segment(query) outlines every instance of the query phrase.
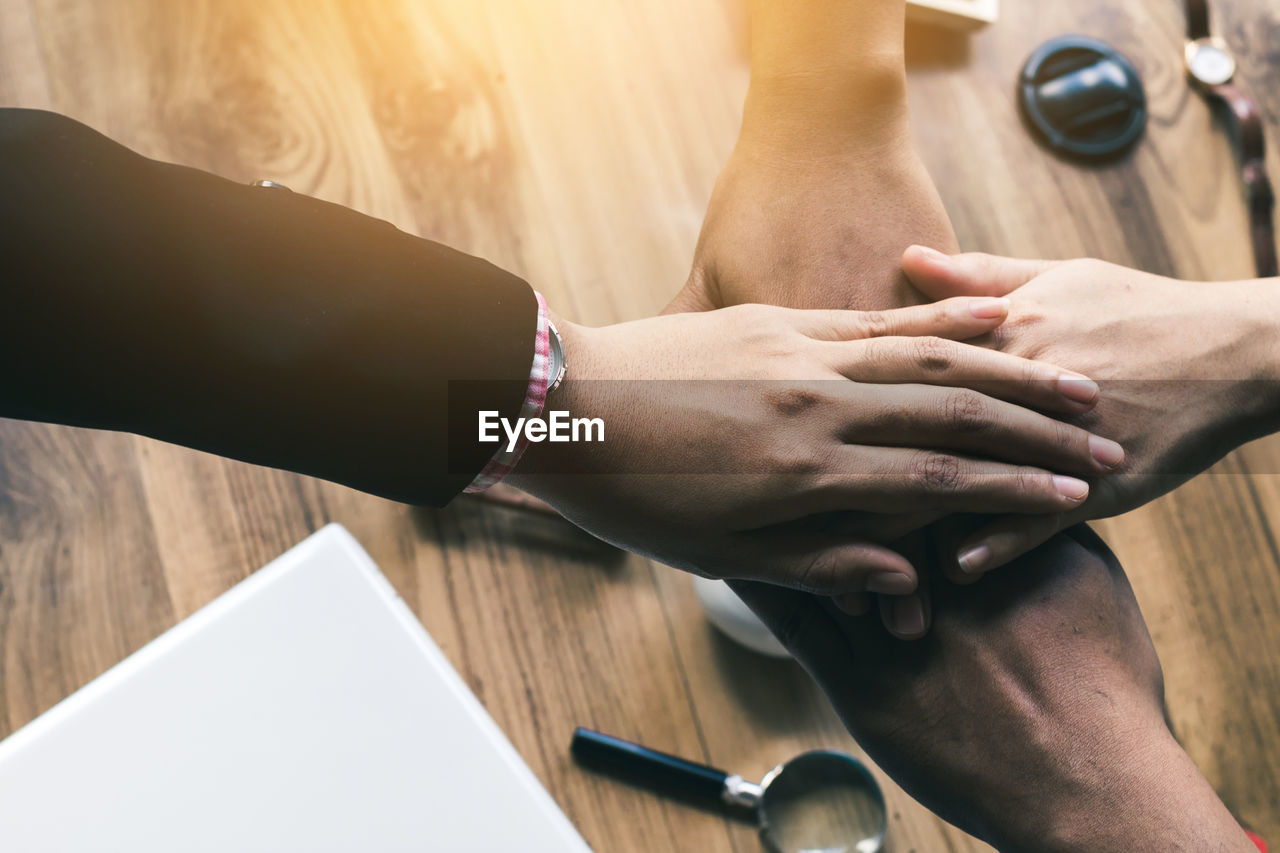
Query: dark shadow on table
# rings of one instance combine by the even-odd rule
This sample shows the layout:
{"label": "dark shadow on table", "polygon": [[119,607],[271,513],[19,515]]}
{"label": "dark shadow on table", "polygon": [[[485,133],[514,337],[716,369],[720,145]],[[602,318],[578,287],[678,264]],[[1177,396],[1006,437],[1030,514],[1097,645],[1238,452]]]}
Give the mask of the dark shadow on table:
{"label": "dark shadow on table", "polygon": [[444,535],[464,543],[474,539],[483,539],[500,546],[527,549],[541,554],[562,557],[571,562],[586,562],[600,568],[615,570],[626,564],[626,553],[594,537],[563,518],[485,501],[472,497],[461,497],[444,509],[414,508],[410,513],[416,533],[423,538],[439,541]]}
{"label": "dark shadow on table", "polygon": [[[826,706],[827,700],[809,674],[794,660],[769,657],[747,649],[733,641],[708,623],[704,629],[711,634],[709,644],[717,669],[724,675],[723,681],[735,704],[745,709],[755,723],[771,734],[803,733],[812,729],[812,713],[815,707]],[[782,761],[790,756],[779,756],[777,760]]]}

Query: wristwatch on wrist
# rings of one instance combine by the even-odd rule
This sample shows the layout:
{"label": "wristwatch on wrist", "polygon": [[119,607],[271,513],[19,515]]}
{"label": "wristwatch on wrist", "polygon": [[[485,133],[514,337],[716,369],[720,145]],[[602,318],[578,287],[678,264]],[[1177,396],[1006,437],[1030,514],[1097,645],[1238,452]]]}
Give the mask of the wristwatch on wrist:
{"label": "wristwatch on wrist", "polygon": [[552,393],[562,384],[566,371],[566,362],[562,338],[553,322],[548,317],[549,369],[548,375],[550,380],[547,390],[548,394]]}
{"label": "wristwatch on wrist", "polygon": [[1260,277],[1278,276],[1274,216],[1275,196],[1265,168],[1265,138],[1262,118],[1255,100],[1244,86],[1234,81],[1237,68],[1236,60],[1225,40],[1212,35],[1208,0],[1186,0],[1188,31],[1184,57],[1187,73],[1194,87],[1200,91],[1228,118],[1230,130],[1239,143],[1240,165],[1249,210],[1255,266]]}

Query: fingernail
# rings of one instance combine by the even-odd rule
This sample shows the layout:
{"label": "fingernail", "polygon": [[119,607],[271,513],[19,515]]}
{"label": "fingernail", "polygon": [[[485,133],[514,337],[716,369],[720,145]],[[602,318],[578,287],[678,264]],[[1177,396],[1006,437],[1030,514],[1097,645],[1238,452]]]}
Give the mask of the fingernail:
{"label": "fingernail", "polygon": [[1054,475],[1053,480],[1054,486],[1062,496],[1074,501],[1082,501],[1088,496],[1089,490],[1088,484],[1082,480],[1068,476]]}
{"label": "fingernail", "polygon": [[957,562],[961,571],[967,574],[978,574],[984,571],[986,567],[991,561],[992,553],[988,546],[979,544],[963,550],[957,557]]}
{"label": "fingernail", "polygon": [[950,265],[951,260],[948,256],[937,250],[924,246],[916,245],[914,249],[926,259],[936,264],[943,265]]}
{"label": "fingernail", "polygon": [[1074,374],[1061,374],[1058,380],[1058,389],[1063,396],[1074,401],[1084,403],[1092,403],[1098,398],[1100,391],[1099,386],[1094,382],[1086,377]]}
{"label": "fingernail", "polygon": [[866,582],[866,590],[870,592],[891,595],[906,595],[915,591],[916,582],[905,574],[892,572],[872,574]]}
{"label": "fingernail", "polygon": [[1005,317],[1009,312],[1012,301],[1008,298],[995,298],[986,297],[972,299],[969,305],[971,313],[977,319],[995,319]]}
{"label": "fingernail", "polygon": [[894,600],[892,614],[895,631],[900,634],[910,636],[918,635],[924,631],[924,614],[922,602],[918,596],[913,594]]}
{"label": "fingernail", "polygon": [[1094,459],[1105,467],[1112,469],[1119,467],[1124,460],[1125,454],[1122,446],[1115,442],[1098,436],[1090,436],[1088,441],[1091,453]]}

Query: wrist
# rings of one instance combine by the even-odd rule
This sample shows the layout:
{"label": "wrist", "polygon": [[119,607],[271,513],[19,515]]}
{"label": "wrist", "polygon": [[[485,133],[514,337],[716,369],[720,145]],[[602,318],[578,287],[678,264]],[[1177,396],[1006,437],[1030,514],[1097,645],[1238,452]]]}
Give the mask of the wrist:
{"label": "wrist", "polygon": [[1012,825],[991,840],[1000,851],[1035,851],[1039,853],[1141,853],[1183,849],[1248,853],[1257,851],[1198,769],[1163,725],[1148,737],[1133,734],[1128,743],[1117,744],[1099,767],[1077,755],[1064,757],[1064,764],[1088,768],[1088,778],[1068,784],[1062,796],[1039,801],[1036,807],[1010,810]]}
{"label": "wrist", "polygon": [[1247,398],[1255,403],[1247,408],[1249,439],[1280,431],[1280,277],[1243,281],[1236,286],[1241,297],[1232,300],[1233,332],[1238,343],[1239,356],[1232,373],[1248,382]]}
{"label": "wrist", "polygon": [[[565,372],[563,382],[553,390],[548,388],[542,411],[544,418],[558,411],[568,412],[570,417],[593,417],[586,389],[590,384],[587,378],[593,375],[595,330],[571,322],[549,311],[549,319],[559,333],[564,353]],[[525,449],[520,460],[507,477],[508,483],[550,502],[544,491],[542,483],[547,478],[537,475],[572,473],[580,473],[583,466],[579,447],[574,444],[531,441]]]}
{"label": "wrist", "polygon": [[1254,301],[1263,319],[1263,324],[1253,342],[1262,370],[1262,377],[1268,384],[1268,397],[1273,426],[1280,429],[1280,382],[1280,277],[1252,281],[1249,286],[1254,295]]}
{"label": "wrist", "polygon": [[866,64],[855,70],[823,68],[789,72],[753,72],[744,109],[740,140],[742,144],[773,149],[792,159],[810,160],[833,155],[871,159],[899,151],[912,151],[905,71],[900,55],[868,57]]}
{"label": "wrist", "polygon": [[853,79],[870,68],[887,63],[903,67],[905,33],[905,0],[805,0],[801,3],[784,0],[750,0],[752,80],[798,78]]}

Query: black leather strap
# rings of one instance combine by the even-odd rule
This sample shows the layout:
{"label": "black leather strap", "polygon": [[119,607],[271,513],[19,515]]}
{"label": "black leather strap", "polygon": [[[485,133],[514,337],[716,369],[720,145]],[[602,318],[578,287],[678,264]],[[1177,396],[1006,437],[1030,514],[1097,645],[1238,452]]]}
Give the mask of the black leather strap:
{"label": "black leather strap", "polygon": [[1211,36],[1211,24],[1208,0],[1186,0],[1187,18],[1187,33],[1188,39],[1193,41]]}
{"label": "black leather strap", "polygon": [[1265,168],[1266,147],[1263,121],[1253,96],[1241,84],[1231,83],[1210,89],[1210,97],[1221,105],[1232,124],[1234,133],[1238,141],[1241,169],[1251,220],[1251,233],[1257,274],[1262,277],[1278,276],[1274,214],[1275,198],[1273,188]]}
{"label": "black leather strap", "polygon": [[[1262,277],[1278,276],[1276,239],[1274,218],[1275,194],[1265,167],[1266,146],[1263,120],[1253,97],[1243,85],[1233,82],[1209,89],[1208,94],[1227,117],[1239,145],[1240,166],[1249,208],[1251,237],[1257,274]],[[1208,0],[1186,0],[1188,38],[1193,41],[1211,37],[1211,21]]]}
{"label": "black leather strap", "polygon": [[1280,276],[1280,262],[1277,257],[1274,211],[1275,197],[1269,181],[1263,174],[1263,179],[1252,193],[1251,202],[1255,259],[1258,275],[1263,278]]}

